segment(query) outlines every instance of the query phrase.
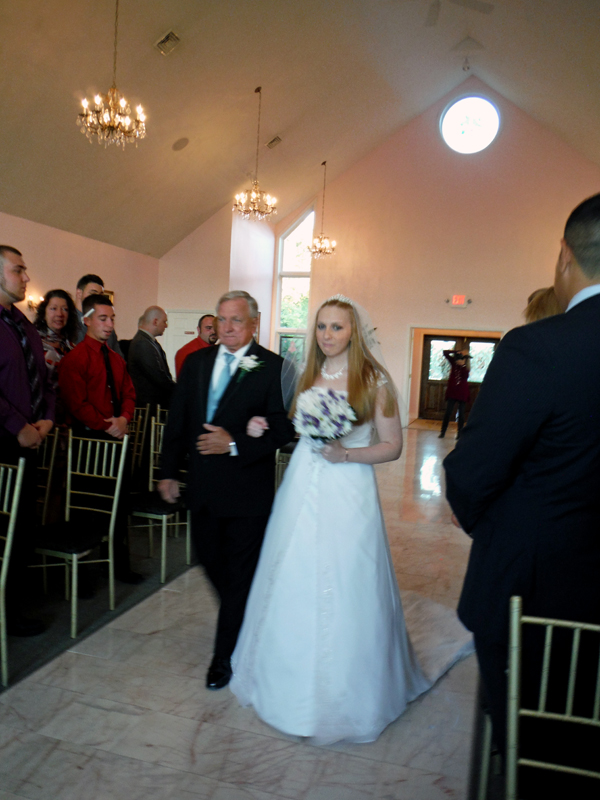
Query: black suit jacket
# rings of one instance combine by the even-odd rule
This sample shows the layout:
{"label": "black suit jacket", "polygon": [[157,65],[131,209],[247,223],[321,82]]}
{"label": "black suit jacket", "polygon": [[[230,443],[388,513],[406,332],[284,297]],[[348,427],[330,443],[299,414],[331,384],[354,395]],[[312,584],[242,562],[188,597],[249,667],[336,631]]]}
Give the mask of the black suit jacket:
{"label": "black suit jacket", "polygon": [[500,343],[457,447],[445,460],[448,499],[464,530],[474,537],[458,614],[470,630],[493,641],[506,642],[509,598],[514,594],[523,596],[525,613],[600,623],[600,295],[577,304],[570,312],[510,331]]}
{"label": "black suit jacket", "polygon": [[171,398],[175,384],[160,345],[152,340],[146,333],[138,330],[129,346],[128,357],[128,369],[136,391],[136,405],[144,406],[149,402],[153,408],[159,403],[163,408],[169,408]]}
{"label": "black suit jacket", "polygon": [[[256,355],[261,363],[260,368],[244,373],[238,369],[231,379],[221,399],[211,424],[227,429],[236,445],[239,455],[200,455],[196,448],[197,437],[205,431],[207,399],[213,367],[220,348],[216,347],[203,349],[191,354],[185,361],[173,396],[162,448],[162,474],[164,478],[177,478],[182,455],[189,453],[189,477],[186,498],[190,509],[197,510],[206,504],[214,516],[241,517],[269,515],[274,495],[274,452],[293,438],[294,430],[283,405],[281,385],[282,358],[252,341],[246,355]],[[247,421],[254,415],[266,416],[270,429],[259,439],[246,436]]]}

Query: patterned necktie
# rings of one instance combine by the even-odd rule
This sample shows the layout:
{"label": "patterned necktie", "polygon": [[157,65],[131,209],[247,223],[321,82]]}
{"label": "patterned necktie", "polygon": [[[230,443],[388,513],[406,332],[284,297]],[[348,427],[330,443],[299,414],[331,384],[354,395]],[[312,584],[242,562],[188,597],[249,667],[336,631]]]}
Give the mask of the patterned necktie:
{"label": "patterned necktie", "polygon": [[106,344],[102,344],[101,349],[105,364],[107,379],[107,385],[110,391],[113,409],[113,417],[120,417],[121,408],[121,404],[116,389],[113,371],[112,370],[108,348]]}
{"label": "patterned necktie", "polygon": [[220,400],[231,378],[230,367],[235,358],[233,354],[226,352],[224,354],[225,364],[219,376],[217,384],[213,390],[212,385],[212,380],[209,392],[207,406],[207,421],[211,423]]}
{"label": "patterned necktie", "polygon": [[21,322],[13,318],[11,314],[5,309],[2,309],[2,318],[16,333],[23,351],[26,365],[31,396],[32,421],[38,421],[41,416],[41,412],[43,401],[43,393],[39,373],[34,354],[32,349],[24,327]]}

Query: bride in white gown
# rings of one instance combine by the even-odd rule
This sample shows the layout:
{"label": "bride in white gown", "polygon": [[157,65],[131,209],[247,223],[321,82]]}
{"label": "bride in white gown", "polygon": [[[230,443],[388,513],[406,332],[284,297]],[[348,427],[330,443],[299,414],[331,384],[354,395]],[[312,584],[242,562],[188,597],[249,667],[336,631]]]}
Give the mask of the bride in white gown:
{"label": "bride in white gown", "polygon": [[[313,439],[301,436],[274,504],[232,663],[233,675],[230,687],[243,705],[251,705],[263,720],[286,734],[310,738],[315,744],[374,741],[388,724],[398,717],[409,702],[431,686],[432,680],[424,675],[408,639],[372,465],[397,459],[402,449],[402,431],[391,379],[366,344],[371,332],[362,330],[355,304],[338,296],[325,302],[318,311],[315,332],[297,394],[331,389],[345,396],[359,418],[349,434],[318,449]],[[256,417],[249,425],[249,434],[260,436],[264,422]]]}

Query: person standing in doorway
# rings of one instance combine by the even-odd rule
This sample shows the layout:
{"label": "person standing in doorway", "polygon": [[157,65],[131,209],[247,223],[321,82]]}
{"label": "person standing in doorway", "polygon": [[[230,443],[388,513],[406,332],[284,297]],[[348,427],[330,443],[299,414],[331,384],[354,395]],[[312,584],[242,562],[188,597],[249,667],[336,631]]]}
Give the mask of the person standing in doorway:
{"label": "person standing in doorway", "polygon": [[469,399],[469,389],[468,384],[469,370],[468,361],[470,357],[468,349],[461,350],[444,350],[443,355],[450,363],[451,369],[445,396],[446,402],[446,409],[439,438],[444,438],[453,411],[456,403],[458,404],[458,421],[457,440],[460,436],[464,423],[464,412],[466,403]]}

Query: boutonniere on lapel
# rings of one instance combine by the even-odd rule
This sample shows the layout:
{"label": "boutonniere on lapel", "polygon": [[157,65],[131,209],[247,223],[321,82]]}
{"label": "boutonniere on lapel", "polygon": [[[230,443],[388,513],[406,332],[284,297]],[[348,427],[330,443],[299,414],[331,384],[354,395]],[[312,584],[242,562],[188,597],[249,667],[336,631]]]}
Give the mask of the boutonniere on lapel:
{"label": "boutonniere on lapel", "polygon": [[240,373],[237,380],[238,383],[244,378],[247,373],[260,370],[264,366],[264,362],[260,361],[256,355],[252,355],[248,356],[243,356],[240,360],[239,367]]}

